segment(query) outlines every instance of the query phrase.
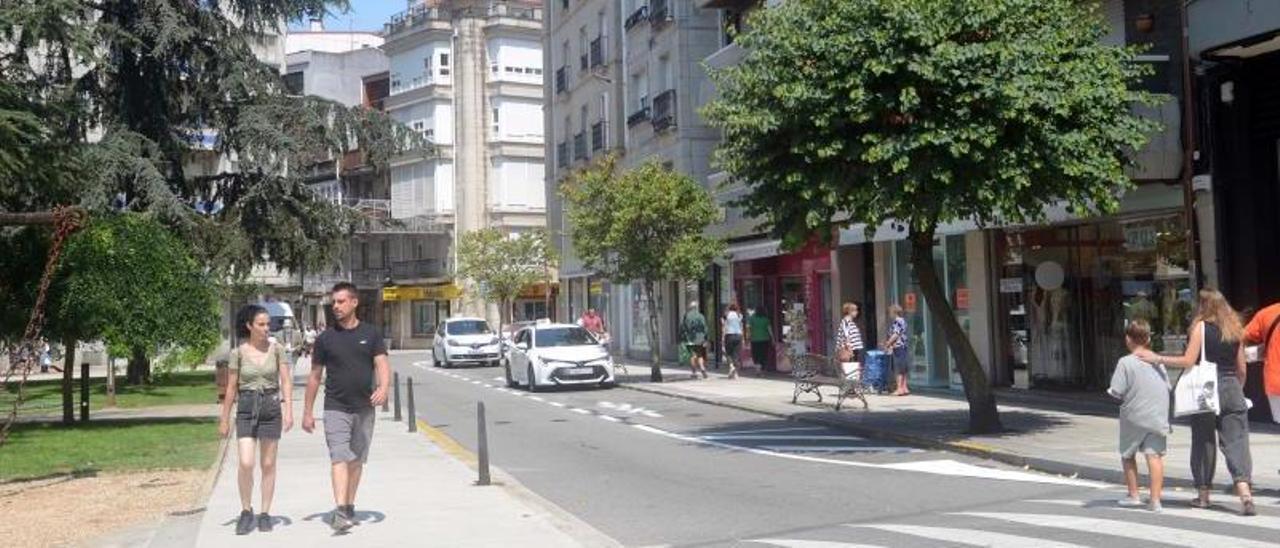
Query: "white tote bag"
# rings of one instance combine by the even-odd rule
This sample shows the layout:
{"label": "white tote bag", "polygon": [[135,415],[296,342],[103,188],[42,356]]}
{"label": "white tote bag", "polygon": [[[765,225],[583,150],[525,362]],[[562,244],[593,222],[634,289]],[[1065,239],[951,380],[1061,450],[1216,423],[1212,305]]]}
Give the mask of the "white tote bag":
{"label": "white tote bag", "polygon": [[1218,384],[1217,365],[1206,360],[1205,348],[1206,344],[1204,328],[1201,323],[1202,344],[1199,363],[1186,371],[1180,377],[1174,392],[1174,416],[1178,417],[1211,412],[1216,414],[1220,413],[1220,404],[1218,394]]}

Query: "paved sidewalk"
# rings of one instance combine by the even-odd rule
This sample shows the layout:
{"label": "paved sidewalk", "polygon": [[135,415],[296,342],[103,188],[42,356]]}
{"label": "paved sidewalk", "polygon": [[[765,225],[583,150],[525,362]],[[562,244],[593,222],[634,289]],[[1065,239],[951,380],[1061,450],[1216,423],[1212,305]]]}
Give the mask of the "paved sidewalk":
{"label": "paved sidewalk", "polygon": [[[234,523],[240,511],[237,483],[237,463],[234,445],[229,449],[212,492],[194,544],[199,547],[244,546],[516,546],[612,546],[611,540],[527,491],[500,470],[493,470],[496,486],[475,487],[476,472],[421,433],[408,433],[406,423],[393,421],[390,413],[379,412],[370,456],[355,504],[360,524],[344,535],[335,535],[324,519],[334,505],[329,476],[329,462],[320,421],[314,434],[308,435],[300,429],[302,390],[296,395],[295,426],[281,441],[273,515],[277,516],[274,532],[235,537]],[[255,513],[261,498],[254,496]],[[450,447],[455,455],[461,448]]]}
{"label": "paved sidewalk", "polygon": [[[712,372],[709,380],[691,380],[687,370],[682,374],[667,376],[667,383],[647,383],[647,377],[630,377],[624,388],[668,395],[770,415],[843,428],[863,436],[893,441],[915,446],[960,452],[1052,473],[1118,483],[1123,482],[1116,448],[1118,432],[1118,404],[1091,395],[1074,398],[1026,391],[1002,391],[997,395],[1002,421],[1008,431],[995,435],[965,435],[968,420],[967,405],[961,393],[946,391],[920,392],[904,397],[868,395],[870,409],[863,411],[858,401],[847,401],[840,412],[834,411],[834,388],[823,387],[824,402],[819,404],[813,394],[801,394],[797,403],[792,405],[793,384],[789,378],[764,378],[742,377],[731,381],[721,372]],[[1252,422],[1250,438],[1255,488],[1269,494],[1280,494],[1280,425]],[[1189,463],[1190,428],[1179,419],[1170,438],[1166,466],[1166,479],[1171,486],[1193,486]],[[1221,455],[1214,483],[1226,487],[1231,479]]]}

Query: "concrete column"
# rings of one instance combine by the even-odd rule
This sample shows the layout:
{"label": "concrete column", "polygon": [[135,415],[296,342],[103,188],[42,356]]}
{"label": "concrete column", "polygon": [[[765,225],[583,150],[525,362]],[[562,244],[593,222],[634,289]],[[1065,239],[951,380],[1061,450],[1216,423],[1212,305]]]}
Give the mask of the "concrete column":
{"label": "concrete column", "polygon": [[[454,98],[454,114],[455,136],[454,153],[455,185],[454,189],[456,229],[459,235],[487,227],[486,214],[488,199],[486,145],[486,118],[484,76],[487,69],[484,62],[484,30],[485,18],[481,9],[463,10],[455,23],[455,37],[453,41],[453,56],[452,79]],[[486,318],[497,310],[478,298],[463,298],[459,314]],[[469,290],[473,283],[469,280],[460,280]]]}
{"label": "concrete column", "polygon": [[989,378],[993,378],[993,367],[996,362],[994,335],[995,323],[994,311],[995,303],[992,287],[991,272],[986,233],[982,231],[971,231],[965,234],[965,246],[967,287],[969,291],[969,337],[978,358]]}

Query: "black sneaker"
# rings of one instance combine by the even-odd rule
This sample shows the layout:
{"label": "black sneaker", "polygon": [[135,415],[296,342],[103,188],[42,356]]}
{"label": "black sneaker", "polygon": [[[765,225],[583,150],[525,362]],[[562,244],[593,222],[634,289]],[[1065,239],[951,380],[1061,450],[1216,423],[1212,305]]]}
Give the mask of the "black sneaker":
{"label": "black sneaker", "polygon": [[271,516],[264,512],[257,515],[257,524],[259,532],[269,532],[273,530],[273,521]]}
{"label": "black sneaker", "polygon": [[251,509],[241,511],[236,526],[236,535],[246,535],[254,529],[255,523],[255,516]]}
{"label": "black sneaker", "polygon": [[360,522],[355,511],[354,505],[345,505],[343,509],[348,519],[354,527],[360,525]]}
{"label": "black sneaker", "polygon": [[338,506],[331,514],[330,523],[332,529],[336,532],[345,532],[352,527],[352,522],[342,507]]}

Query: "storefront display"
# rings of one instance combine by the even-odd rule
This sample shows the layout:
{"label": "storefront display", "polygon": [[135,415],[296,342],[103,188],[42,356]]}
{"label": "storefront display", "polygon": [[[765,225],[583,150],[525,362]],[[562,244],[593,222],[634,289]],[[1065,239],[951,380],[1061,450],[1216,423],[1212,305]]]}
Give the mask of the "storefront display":
{"label": "storefront display", "polygon": [[[919,286],[918,276],[911,262],[911,244],[906,241],[897,241],[890,248],[892,268],[890,282],[894,292],[888,304],[897,304],[903,308],[909,334],[909,350],[912,354],[911,383],[932,386],[959,386],[960,380],[942,332],[931,314]],[[940,236],[933,247],[932,256],[937,271],[957,319],[966,333],[970,332],[970,293],[967,283],[967,258],[964,234]]]}

